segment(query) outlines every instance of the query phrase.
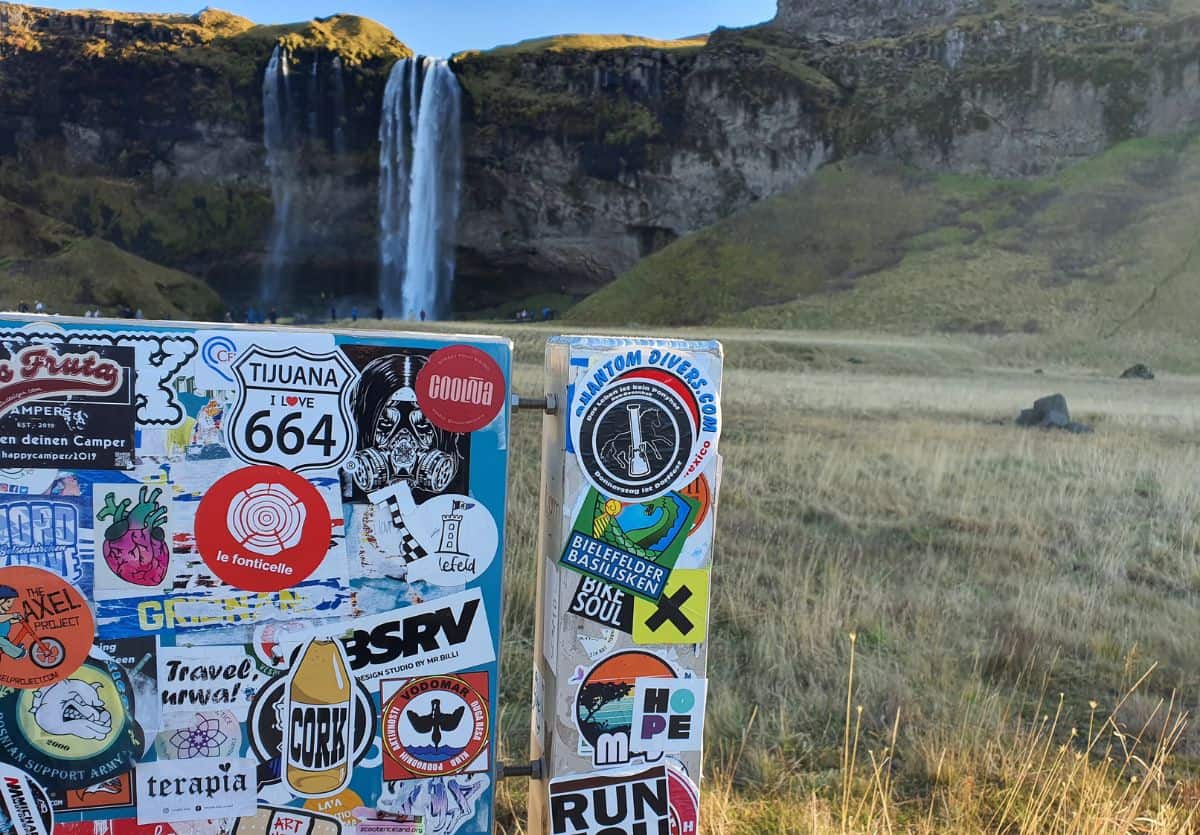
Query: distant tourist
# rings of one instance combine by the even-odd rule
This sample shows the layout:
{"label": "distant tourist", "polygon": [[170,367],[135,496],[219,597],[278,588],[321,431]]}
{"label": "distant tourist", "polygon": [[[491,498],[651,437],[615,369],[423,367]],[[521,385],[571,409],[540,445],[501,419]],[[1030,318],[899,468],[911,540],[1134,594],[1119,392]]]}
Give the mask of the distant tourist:
{"label": "distant tourist", "polygon": [[423,308],[420,312],[420,321],[424,322],[425,321],[426,321],[427,316],[426,312]]}
{"label": "distant tourist", "polygon": [[29,313],[29,305],[23,300],[19,302],[18,311],[24,313]]}
{"label": "distant tourist", "polygon": [[330,321],[336,321],[337,315],[336,307],[331,305],[329,311],[330,317]]}
{"label": "distant tourist", "polygon": [[225,322],[230,323],[234,322],[234,318],[230,310],[226,310],[224,318]]}
{"label": "distant tourist", "polygon": [[35,302],[35,313],[41,314],[45,312],[45,307],[43,303],[39,300]]}
{"label": "distant tourist", "polygon": [[136,311],[135,317],[138,319],[144,319],[145,317],[143,310],[139,307]]}
{"label": "distant tourist", "polygon": [[382,306],[377,306],[376,311],[376,318],[380,320],[384,319],[384,311]]}
{"label": "distant tourist", "polygon": [[276,307],[270,307],[268,314],[268,318],[271,324],[276,324],[278,319],[278,313]]}
{"label": "distant tourist", "polygon": [[351,312],[351,321],[356,322],[358,318],[358,311],[357,307],[352,307]]}

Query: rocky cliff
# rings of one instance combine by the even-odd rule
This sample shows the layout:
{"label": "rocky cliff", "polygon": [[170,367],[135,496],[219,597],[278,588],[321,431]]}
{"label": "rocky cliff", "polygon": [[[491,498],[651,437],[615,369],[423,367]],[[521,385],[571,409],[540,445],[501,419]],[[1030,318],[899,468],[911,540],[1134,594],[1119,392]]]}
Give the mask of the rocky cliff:
{"label": "rocky cliff", "polygon": [[289,120],[308,232],[294,258],[295,294],[303,297],[330,286],[330,275],[348,292],[372,293],[375,268],[372,241],[379,100],[391,63],[412,53],[383,27],[361,18],[342,16],[287,26],[261,26],[222,11],[206,10],[195,15],[127,15],[103,12],[64,12],[0,3],[0,194],[152,260],[199,275],[240,306],[253,298],[271,214],[263,147],[262,89],[264,68],[276,43],[287,47],[292,80],[287,89]]}
{"label": "rocky cliff", "polygon": [[912,0],[781,0],[777,20],[758,28],[716,31],[705,43],[607,45],[562,39],[458,57],[455,66],[470,97],[470,179],[463,239],[467,268],[491,270],[498,275],[544,276],[570,290],[604,281],[662,245],[768,195],[786,191],[827,161],[868,153],[932,170],[1024,178],[1052,172],[1131,136],[1167,134],[1194,129],[1200,116],[1200,17],[1171,14],[1163,2],[1092,3],[1087,0],[1038,0],[1030,3]]}
{"label": "rocky cliff", "polygon": [[[767,196],[791,189],[828,161],[868,153],[929,170],[1028,178],[1054,171],[1129,137],[1190,131],[1200,118],[1200,16],[1173,11],[1164,0],[1010,0],[782,0],[775,22],[672,43],[627,37],[559,37],[455,56],[452,65],[464,89],[465,174],[455,306],[460,310],[483,309],[537,294],[585,295],[672,241]],[[298,140],[307,230],[292,271],[297,302],[317,305],[321,291],[367,299],[374,295],[378,110],[386,72],[408,49],[375,23],[345,16],[290,26],[260,26],[221,12],[165,17],[53,12],[0,3],[0,194],[161,263],[202,276],[228,297],[247,297],[258,273],[271,211],[262,147],[261,74],[276,43],[289,48],[291,118]],[[332,111],[335,87],[344,92],[344,114]]]}

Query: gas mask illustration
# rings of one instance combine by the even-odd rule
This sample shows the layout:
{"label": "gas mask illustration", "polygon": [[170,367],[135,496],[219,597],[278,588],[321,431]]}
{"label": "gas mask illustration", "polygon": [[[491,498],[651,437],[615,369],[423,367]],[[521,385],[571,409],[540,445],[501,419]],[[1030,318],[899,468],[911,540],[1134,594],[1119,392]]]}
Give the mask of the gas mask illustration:
{"label": "gas mask illustration", "polygon": [[359,425],[359,449],[343,466],[344,473],[358,490],[368,493],[398,481],[406,481],[415,489],[433,493],[444,492],[457,475],[462,464],[459,443],[460,434],[439,429],[429,422],[418,405],[415,390],[416,376],[425,362],[425,357],[395,354],[374,359],[363,370],[354,397],[354,412]]}

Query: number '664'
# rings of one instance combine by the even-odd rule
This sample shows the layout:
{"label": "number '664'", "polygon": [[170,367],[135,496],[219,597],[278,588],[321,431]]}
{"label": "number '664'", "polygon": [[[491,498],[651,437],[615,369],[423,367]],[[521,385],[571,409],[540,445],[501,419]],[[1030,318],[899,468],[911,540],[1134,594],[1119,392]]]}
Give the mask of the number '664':
{"label": "number '664'", "polygon": [[274,422],[271,410],[263,409],[252,414],[245,426],[244,438],[247,448],[255,453],[263,453],[274,448],[287,455],[295,455],[307,446],[320,447],[323,455],[329,455],[337,443],[333,437],[333,417],[328,414],[322,415],[314,426],[306,433],[303,423],[304,413],[299,411],[290,411]]}

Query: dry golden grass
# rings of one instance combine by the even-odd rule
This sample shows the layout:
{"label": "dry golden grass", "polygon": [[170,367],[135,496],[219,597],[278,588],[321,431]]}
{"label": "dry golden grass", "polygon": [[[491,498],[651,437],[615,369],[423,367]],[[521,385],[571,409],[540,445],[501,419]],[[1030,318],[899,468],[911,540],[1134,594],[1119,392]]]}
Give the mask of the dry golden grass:
{"label": "dry golden grass", "polygon": [[[917,338],[721,331],[728,353],[722,449],[725,459],[715,559],[703,805],[706,833],[1102,833],[1198,831],[1200,735],[1187,721],[1200,691],[1200,513],[1199,378],[1187,375],[1190,360],[1162,360],[1178,370],[1150,383],[1116,380],[1123,364],[1185,355],[1179,345],[1142,353],[1152,340],[1055,348],[1043,338]],[[503,759],[520,761],[527,751],[539,419],[522,413],[514,419],[503,668]],[[1096,434],[1080,436],[1017,429],[1011,422],[1020,407],[1055,390],[1067,395],[1075,418],[1095,423]],[[517,345],[517,391],[540,391],[542,343],[550,328],[473,326],[510,335]],[[524,787],[511,780],[499,793],[503,832],[523,832]]]}

